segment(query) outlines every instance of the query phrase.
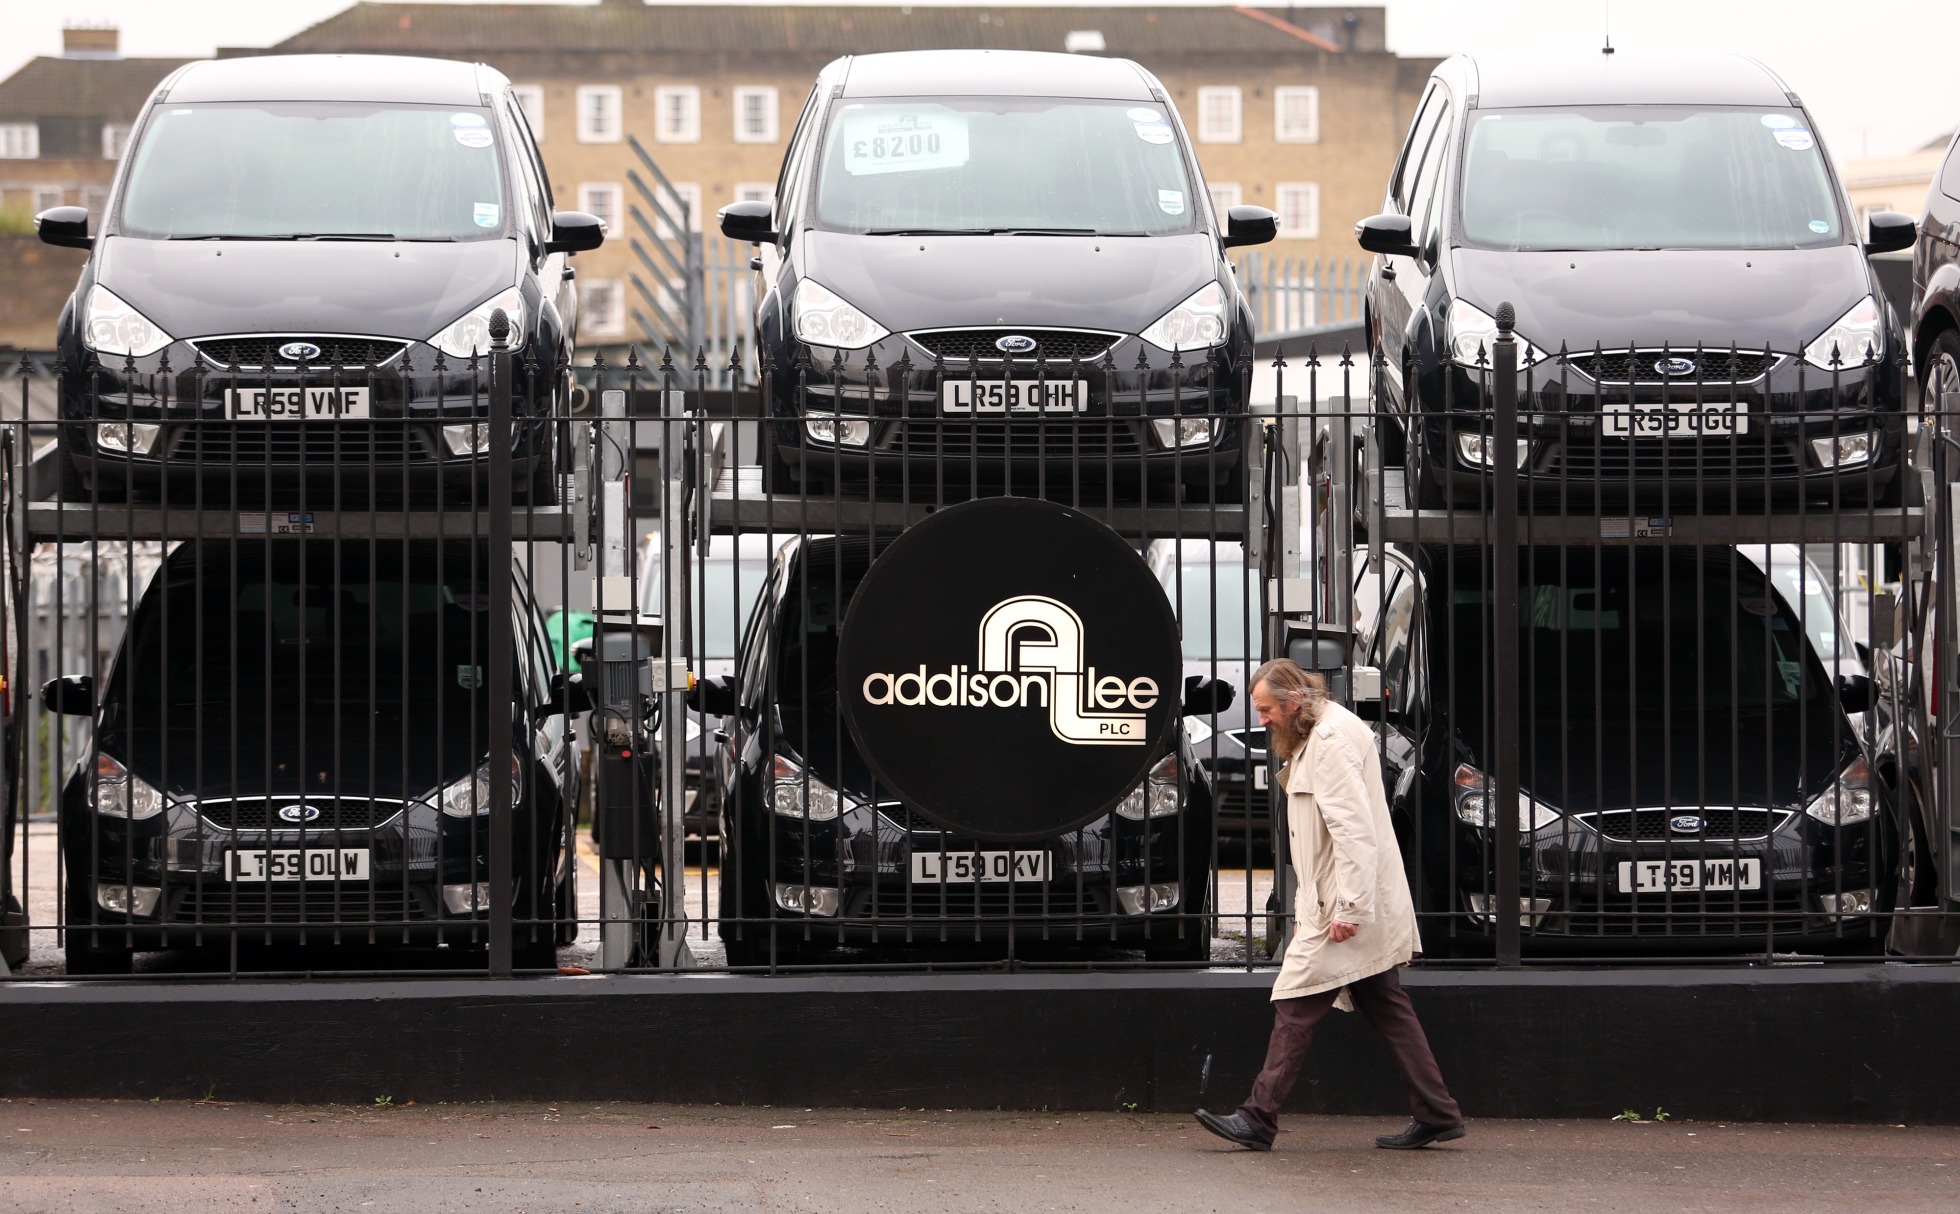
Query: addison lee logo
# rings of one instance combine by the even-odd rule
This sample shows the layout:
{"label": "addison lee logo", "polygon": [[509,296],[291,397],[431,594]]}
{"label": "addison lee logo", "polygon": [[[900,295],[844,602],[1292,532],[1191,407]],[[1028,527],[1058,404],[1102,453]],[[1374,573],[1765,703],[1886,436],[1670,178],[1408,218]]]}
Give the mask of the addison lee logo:
{"label": "addison lee logo", "polygon": [[976,840],[1031,841],[1066,834],[1109,812],[1174,741],[1181,663],[1175,619],[1161,588],[1134,548],[1107,526],[1079,512],[1040,500],[996,497],[949,507],[902,533],[877,556],[850,594],[838,640],[837,696],[856,748],[881,788],[945,828]]}

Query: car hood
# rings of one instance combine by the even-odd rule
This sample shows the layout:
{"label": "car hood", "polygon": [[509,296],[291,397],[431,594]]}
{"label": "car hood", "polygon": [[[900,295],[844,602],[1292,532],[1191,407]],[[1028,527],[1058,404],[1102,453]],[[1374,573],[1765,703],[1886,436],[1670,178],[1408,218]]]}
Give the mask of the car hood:
{"label": "car hood", "polygon": [[331,708],[315,707],[302,731],[294,719],[267,725],[263,719],[232,719],[218,707],[206,710],[203,722],[173,723],[164,728],[109,728],[102,733],[101,749],[117,757],[139,777],[179,798],[214,798],[338,793],[345,797],[417,798],[472,772],[487,745],[479,738],[473,745],[466,722],[439,739],[432,728],[405,728],[399,719],[385,719],[364,711],[343,709],[337,726]]}
{"label": "car hood", "polygon": [[167,241],[114,237],[103,239],[95,254],[94,279],[176,338],[256,332],[347,333],[425,340],[515,280],[517,253],[512,240],[490,240],[452,243],[339,241]]}
{"label": "car hood", "polygon": [[1515,252],[1460,248],[1452,251],[1453,293],[1493,316],[1504,301],[1516,309],[1518,335],[1550,353],[1568,349],[1729,346],[1790,352],[1815,338],[1873,289],[1862,252],[1853,246],[1803,250],[1689,251]]}
{"label": "car hood", "polygon": [[1070,327],[1137,333],[1216,276],[1217,260],[1213,238],[1203,234],[1163,237],[973,236],[873,236],[811,231],[801,234],[797,272],[824,285],[894,332],[941,327],[1012,325]]}

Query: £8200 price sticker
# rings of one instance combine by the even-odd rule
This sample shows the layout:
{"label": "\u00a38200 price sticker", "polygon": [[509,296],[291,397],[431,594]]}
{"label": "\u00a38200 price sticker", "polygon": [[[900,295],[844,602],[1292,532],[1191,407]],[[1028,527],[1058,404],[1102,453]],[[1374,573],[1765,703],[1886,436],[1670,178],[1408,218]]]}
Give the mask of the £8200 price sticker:
{"label": "\u00a38200 price sticker", "polygon": [[845,114],[841,131],[846,172],[858,176],[964,166],[969,157],[966,117],[950,111],[909,112],[881,106]]}

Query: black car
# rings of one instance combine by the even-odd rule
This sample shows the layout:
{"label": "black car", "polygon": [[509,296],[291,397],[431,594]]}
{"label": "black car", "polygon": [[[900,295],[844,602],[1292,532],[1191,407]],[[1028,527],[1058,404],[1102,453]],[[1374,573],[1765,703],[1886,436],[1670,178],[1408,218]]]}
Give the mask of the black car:
{"label": "black car", "polygon": [[732,965],[791,961],[843,944],[899,947],[1013,939],[1140,947],[1154,959],[1201,961],[1210,957],[1209,882],[1213,806],[1210,779],[1183,734],[1112,813],[1058,838],[1009,845],[949,833],[878,785],[841,719],[838,691],[838,629],[873,556],[871,541],[861,538],[797,540],[778,555],[745,630],[733,683],[704,683],[693,695],[704,710],[725,717],[721,764],[720,933]]}
{"label": "black car", "polygon": [[1960,392],[1960,135],[1956,135],[1928,193],[1913,260],[1912,320],[1914,361],[1922,390],[1923,408],[1938,410],[1942,394]]}
{"label": "black car", "polygon": [[[1424,924],[1425,952],[1489,945],[1497,914],[1518,914],[1528,943],[1539,948],[1774,951],[1880,938],[1896,892],[1894,804],[1871,745],[1871,687],[1818,577],[1792,545],[1748,548],[1524,549],[1515,588],[1497,586],[1485,551],[1465,549],[1386,550],[1378,592],[1356,593],[1360,622],[1355,663],[1380,668],[1383,700],[1364,709],[1380,722],[1386,779],[1413,886],[1434,918]],[[1496,890],[1490,672],[1494,599],[1505,592],[1519,597],[1520,889]]]}
{"label": "black car", "polygon": [[1098,482],[1233,501],[1242,493],[1244,422],[1253,355],[1253,321],[1224,254],[1226,248],[1272,240],[1276,217],[1255,206],[1216,216],[1167,89],[1129,60],[1011,51],[927,51],[840,58],[822,71],[789,145],[774,203],[736,202],[720,211],[725,235],[758,243],[755,336],[770,387],[768,460],[775,492],[815,491],[843,480],[936,495],[1009,479],[1032,490],[1042,469],[1071,465]]}
{"label": "black car", "polygon": [[[490,901],[488,632],[487,547],[463,541],[352,542],[187,540],[172,551],[139,601],[103,687],[88,675],[58,678],[41,691],[50,711],[92,715],[95,742],[63,789],[58,821],[65,869],[65,942],[70,973],[128,972],[133,951],[241,942],[482,946]],[[515,689],[529,720],[512,719],[513,862],[519,966],[547,966],[576,929],[567,709],[583,710],[553,672],[542,626],[520,570],[514,572]]]}
{"label": "black car", "polygon": [[55,207],[36,218],[42,241],[92,250],[58,325],[65,494],[113,497],[178,488],[331,506],[335,490],[370,488],[394,496],[479,487],[488,454],[486,357],[493,310],[509,315],[517,357],[513,483],[549,501],[553,436],[577,316],[567,255],[601,243],[599,221],[576,212],[556,212],[535,143],[505,77],[483,65],[395,56],[271,56],[192,62],[165,78],[139,113],[95,233],[81,207]]}
{"label": "black car", "polygon": [[[1385,460],[1405,463],[1425,505],[1486,495],[1497,459],[1515,459],[1523,488],[1628,497],[1830,494],[1862,499],[1885,494],[1899,478],[1904,434],[1902,333],[1866,255],[1911,246],[1911,218],[1878,211],[1860,228],[1805,109],[1778,77],[1748,58],[1685,51],[1545,52],[1450,58],[1435,70],[1389,183],[1382,213],[1356,226],[1361,247],[1377,254],[1365,306]],[[1515,308],[1523,420],[1515,437],[1490,434],[1493,319],[1506,302]]]}

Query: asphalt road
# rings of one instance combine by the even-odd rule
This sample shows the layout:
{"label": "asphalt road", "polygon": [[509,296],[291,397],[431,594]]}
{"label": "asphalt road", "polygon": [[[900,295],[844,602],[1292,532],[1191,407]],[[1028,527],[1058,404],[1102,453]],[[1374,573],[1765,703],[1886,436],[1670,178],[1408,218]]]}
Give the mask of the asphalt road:
{"label": "asphalt road", "polygon": [[1475,1122],[1466,1141],[1415,1153],[1379,1152],[1371,1136],[1400,1126],[1378,1119],[1289,1118],[1272,1154],[1247,1154],[1209,1136],[1185,1116],[782,1109],[608,1104],[328,1107],[0,1100],[0,1211],[87,1213],[179,1210],[344,1211],[355,1214],[733,1211],[1078,1212],[1316,1212],[1665,1210],[1672,1214],[1712,1211],[1946,1212],[1960,1207],[1960,1129],[1908,1127],[1765,1126],[1721,1123]]}

